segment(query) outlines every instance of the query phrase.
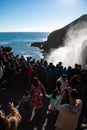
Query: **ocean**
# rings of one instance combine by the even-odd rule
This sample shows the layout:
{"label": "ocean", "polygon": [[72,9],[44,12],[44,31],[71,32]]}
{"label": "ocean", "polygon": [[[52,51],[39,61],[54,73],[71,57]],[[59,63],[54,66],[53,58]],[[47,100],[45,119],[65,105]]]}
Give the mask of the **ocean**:
{"label": "ocean", "polygon": [[31,43],[35,42],[39,42],[42,41],[40,42],[47,40],[47,38],[49,34],[48,32],[0,32],[0,46],[7,46],[11,47],[14,54],[15,55],[24,56],[26,58],[31,56],[32,57],[37,60],[41,58],[43,58],[43,54],[40,52],[43,50],[39,50],[41,49],[35,47],[31,47]]}

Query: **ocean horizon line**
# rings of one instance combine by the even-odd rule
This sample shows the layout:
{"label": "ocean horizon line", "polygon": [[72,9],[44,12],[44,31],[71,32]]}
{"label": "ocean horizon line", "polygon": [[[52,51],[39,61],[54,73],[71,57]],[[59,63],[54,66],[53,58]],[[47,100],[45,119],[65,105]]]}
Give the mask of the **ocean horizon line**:
{"label": "ocean horizon line", "polygon": [[9,31],[1,32],[0,30],[0,33],[50,33],[52,32],[40,31],[28,31],[30,32],[26,31]]}

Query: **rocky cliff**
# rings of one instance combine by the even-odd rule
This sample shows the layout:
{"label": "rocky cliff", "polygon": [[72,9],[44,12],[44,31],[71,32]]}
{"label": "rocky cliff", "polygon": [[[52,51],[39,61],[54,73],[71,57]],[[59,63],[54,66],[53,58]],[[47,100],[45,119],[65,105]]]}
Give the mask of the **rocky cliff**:
{"label": "rocky cliff", "polygon": [[[43,52],[45,59],[49,61],[50,63],[50,59],[55,62],[57,62],[53,60],[55,59],[51,57],[54,57],[52,52],[53,52],[54,48],[55,50],[58,49],[60,47],[62,47],[66,49],[67,46],[70,47],[70,50],[64,50],[66,51],[69,51],[69,53],[67,52],[67,56],[66,53],[62,52],[63,54],[63,58],[64,58],[64,55],[66,55],[66,59],[68,54],[68,59],[69,65],[72,62],[73,61],[83,65],[87,64],[87,14],[83,15],[77,19],[66,26],[58,30],[56,30],[49,34],[49,37],[48,35],[47,41],[43,42],[36,42],[31,44],[31,46],[34,46],[39,47],[39,48],[44,50]],[[57,52],[55,51],[58,54],[54,56],[58,58],[56,59],[55,60],[59,60],[62,54],[61,55],[58,55],[59,49]],[[61,60],[62,60],[65,61],[63,60],[65,59],[60,59]],[[73,57],[73,56],[74,56],[74,60]],[[73,54],[75,55],[71,55]],[[71,62],[71,58],[72,60]],[[52,53],[49,53],[50,52]]]}
{"label": "rocky cliff", "polygon": [[64,39],[66,35],[66,33],[69,29],[71,27],[75,26],[76,24],[86,22],[87,24],[87,14],[86,14],[84,15],[83,15],[79,18],[74,21],[66,26],[58,30],[56,30],[49,34],[48,39],[47,37],[47,41],[43,42],[35,42],[30,45],[32,46],[39,47],[39,48],[44,50],[45,52],[49,52],[51,48],[57,48],[64,45]]}

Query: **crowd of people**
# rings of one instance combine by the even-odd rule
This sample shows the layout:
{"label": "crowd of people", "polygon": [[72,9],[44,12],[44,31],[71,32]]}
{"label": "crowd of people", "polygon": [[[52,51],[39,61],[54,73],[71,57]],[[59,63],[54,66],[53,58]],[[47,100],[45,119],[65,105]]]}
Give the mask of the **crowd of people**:
{"label": "crowd of people", "polygon": [[[37,130],[42,130],[43,124],[46,123],[45,130],[75,130],[79,130],[81,129],[81,125],[82,123],[86,124],[87,122],[87,112],[86,114],[87,106],[87,68],[83,68],[81,65],[76,63],[74,67],[70,66],[67,67],[63,66],[63,63],[59,61],[57,65],[55,65],[52,63],[48,63],[46,60],[42,59],[36,61],[36,60],[31,57],[29,57],[26,59],[22,56],[17,55],[15,56],[10,47],[5,47],[1,46],[0,49],[0,92],[3,88],[8,91],[14,88],[19,90],[23,89],[24,93],[23,97],[21,97],[21,104],[24,108],[25,113],[28,114],[30,110],[30,116],[28,120],[29,125],[29,129],[32,130],[37,126]],[[9,121],[14,124],[14,129],[12,128],[13,129],[11,130],[16,130],[19,123],[23,119],[22,113],[20,114],[18,110],[16,110],[19,115],[20,119],[16,125],[15,120]],[[0,125],[4,122],[3,115],[1,109],[0,116]],[[8,130],[8,129],[4,127],[5,123],[3,123],[2,130]],[[15,108],[11,105],[12,110],[17,108]],[[10,119],[6,117],[7,122]],[[15,113],[14,116],[15,118]]]}

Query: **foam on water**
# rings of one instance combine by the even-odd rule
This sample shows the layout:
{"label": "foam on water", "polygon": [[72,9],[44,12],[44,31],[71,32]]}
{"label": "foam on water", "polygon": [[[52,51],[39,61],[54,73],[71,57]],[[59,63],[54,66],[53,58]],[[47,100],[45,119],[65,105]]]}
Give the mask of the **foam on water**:
{"label": "foam on water", "polygon": [[27,57],[31,56],[36,59],[40,59],[42,56],[41,50],[35,47],[31,47],[31,43],[41,41],[43,41],[43,39],[47,39],[47,37],[49,34],[50,33],[40,32],[16,32],[18,33],[14,32],[13,33],[9,32],[11,33],[0,33],[0,46],[8,46],[12,47],[14,54],[15,55],[19,54],[17,55],[21,56],[22,56],[22,55],[26,57],[29,56]]}
{"label": "foam on water", "polygon": [[10,41],[0,41],[0,46],[7,45],[11,43]]}

